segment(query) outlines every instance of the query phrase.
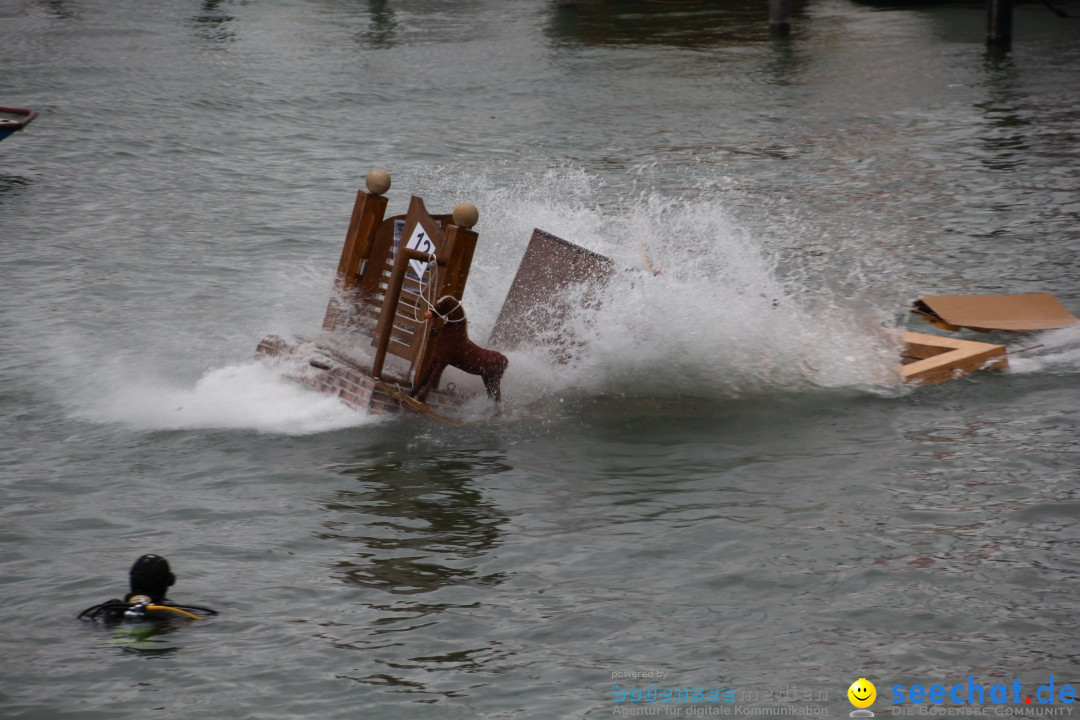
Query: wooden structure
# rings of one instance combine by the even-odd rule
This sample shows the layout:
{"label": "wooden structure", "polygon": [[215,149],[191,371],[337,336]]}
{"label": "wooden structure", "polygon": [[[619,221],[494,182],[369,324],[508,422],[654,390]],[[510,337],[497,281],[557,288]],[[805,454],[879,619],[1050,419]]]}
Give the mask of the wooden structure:
{"label": "wooden structure", "polygon": [[1007,353],[1005,346],[911,332],[905,332],[904,337],[905,347],[902,357],[901,375],[905,383],[934,384],[961,377],[975,371],[986,368],[1004,369],[1008,367]]}
{"label": "wooden structure", "polygon": [[786,36],[790,34],[791,30],[791,12],[792,0],[769,0],[769,23],[770,31],[773,36]]}
{"label": "wooden structure", "polygon": [[[913,303],[911,311],[921,316],[924,321],[944,330],[955,331],[964,328],[984,333],[997,332],[1033,332],[1065,328],[1077,325],[1080,321],[1052,295],[1044,293],[1027,294],[987,294],[922,296]],[[904,381],[931,384],[958,377],[982,368],[1008,368],[1006,347],[1000,345],[906,332],[903,373]],[[1038,345],[1023,349],[1034,349]]]}
{"label": "wooden structure", "polygon": [[[402,392],[412,388],[419,370],[430,356],[430,337],[439,330],[423,314],[436,298],[449,294],[460,298],[464,292],[478,235],[471,228],[479,218],[475,207],[465,202],[449,214],[430,215],[421,198],[413,196],[406,214],[385,218],[387,199],[382,195],[390,188],[390,175],[378,170],[367,175],[367,190],[359,189],[340,258],[334,288],[323,322],[324,335],[319,343],[307,340],[290,341],[273,335],[260,341],[255,357],[274,365],[289,378],[325,393],[335,395],[354,408],[395,413],[400,407]],[[455,401],[449,393],[433,391],[428,402],[435,408],[448,409]]]}
{"label": "wooden structure", "polygon": [[[435,299],[447,294],[462,298],[478,235],[463,223],[476,221],[475,208],[463,205],[458,208],[462,224],[455,224],[455,214],[430,215],[419,197],[413,195],[406,215],[383,219],[387,200],[380,195],[359,190],[338,268],[334,292],[329,303],[323,326],[326,331],[352,330],[371,335],[375,354],[370,374],[379,379],[388,371],[388,379],[410,384],[426,356],[429,325],[422,318],[424,312]],[[402,358],[408,365],[408,369],[389,370],[386,365],[387,354]]]}
{"label": "wooden structure", "polygon": [[987,0],[987,32],[986,41],[989,48],[1008,51],[1011,47],[1013,31],[1013,0]]}

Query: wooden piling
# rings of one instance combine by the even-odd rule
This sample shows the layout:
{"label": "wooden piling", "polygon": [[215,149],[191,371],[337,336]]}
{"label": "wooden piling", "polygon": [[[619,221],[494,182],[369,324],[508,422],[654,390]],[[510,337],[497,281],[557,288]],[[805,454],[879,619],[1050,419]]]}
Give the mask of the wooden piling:
{"label": "wooden piling", "polygon": [[791,14],[792,0],[769,0],[769,25],[771,34],[775,36],[785,36],[791,33],[790,18]]}
{"label": "wooden piling", "polygon": [[1007,50],[1011,47],[1013,18],[1013,0],[987,0],[988,18],[987,45],[992,48],[1002,50]]}

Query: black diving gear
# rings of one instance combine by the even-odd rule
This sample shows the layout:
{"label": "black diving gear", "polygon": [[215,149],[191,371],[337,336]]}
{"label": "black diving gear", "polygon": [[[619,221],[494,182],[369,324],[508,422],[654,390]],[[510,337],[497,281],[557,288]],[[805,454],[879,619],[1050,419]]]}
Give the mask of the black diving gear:
{"label": "black diving gear", "polygon": [[175,584],[176,579],[172,572],[166,559],[156,555],[143,555],[135,561],[129,573],[131,592],[125,595],[123,600],[113,599],[86,609],[78,615],[78,619],[113,624],[125,621],[162,620],[178,616],[194,619],[199,619],[218,614],[215,610],[198,606],[180,605],[168,602],[165,597],[168,588]]}

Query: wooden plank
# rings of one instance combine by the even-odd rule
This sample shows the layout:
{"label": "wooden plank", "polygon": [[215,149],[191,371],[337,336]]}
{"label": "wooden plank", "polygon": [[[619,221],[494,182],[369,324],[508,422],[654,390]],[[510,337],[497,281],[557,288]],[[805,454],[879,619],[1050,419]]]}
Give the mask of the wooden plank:
{"label": "wooden plank", "polygon": [[415,339],[416,333],[412,330],[400,327],[395,324],[391,329],[391,340],[411,347]]}
{"label": "wooden plank", "polygon": [[420,308],[407,305],[399,305],[395,317],[395,323],[404,324],[414,329],[425,324],[426,320],[423,316],[423,312]]}
{"label": "wooden plank", "polygon": [[392,339],[387,345],[386,350],[387,353],[401,358],[407,361],[411,361],[415,353],[414,349],[411,345],[403,344]]}
{"label": "wooden plank", "polygon": [[464,421],[441,414],[436,411],[424,403],[417,400],[381,381],[375,383],[378,389],[400,402],[402,406],[412,411],[446,424],[456,426],[461,426],[465,425]]}
{"label": "wooden plank", "polygon": [[906,345],[905,355],[920,359],[900,367],[904,383],[914,382],[926,385],[935,384],[960,377],[983,368],[1006,369],[1008,365],[1005,346],[910,332],[906,332],[903,339]]}
{"label": "wooden plank", "polygon": [[394,317],[391,324],[395,327],[413,333],[427,324],[422,320],[417,320],[412,316],[411,312],[402,313],[398,312]]}
{"label": "wooden plank", "polygon": [[428,306],[417,292],[410,291],[403,288],[400,302],[401,306],[414,307],[424,307],[426,311]]}

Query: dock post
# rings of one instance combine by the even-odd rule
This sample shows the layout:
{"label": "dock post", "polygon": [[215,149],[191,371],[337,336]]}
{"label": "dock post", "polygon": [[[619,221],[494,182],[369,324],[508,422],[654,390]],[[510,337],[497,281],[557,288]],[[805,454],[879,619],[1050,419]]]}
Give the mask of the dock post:
{"label": "dock post", "polygon": [[775,36],[785,36],[790,34],[790,21],[792,0],[769,0],[769,24],[771,34]]}
{"label": "dock post", "polygon": [[996,49],[1007,50],[1011,47],[1013,16],[1013,0],[987,0],[988,18],[987,45]]}

